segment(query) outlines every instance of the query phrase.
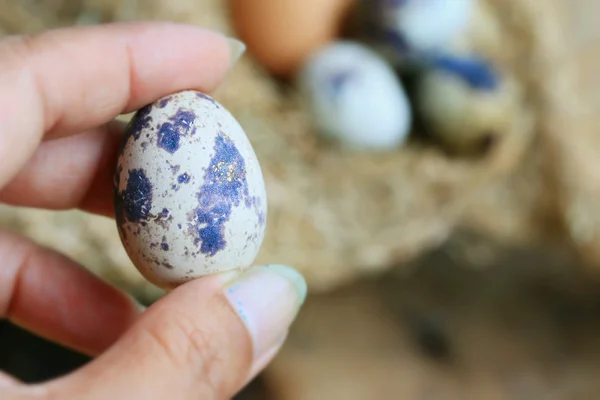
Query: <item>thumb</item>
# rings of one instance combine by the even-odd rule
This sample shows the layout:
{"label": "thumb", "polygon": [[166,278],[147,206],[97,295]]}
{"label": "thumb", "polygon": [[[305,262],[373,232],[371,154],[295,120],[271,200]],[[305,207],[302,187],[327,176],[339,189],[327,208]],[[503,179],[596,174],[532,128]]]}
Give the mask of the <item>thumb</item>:
{"label": "thumb", "polygon": [[123,337],[103,355],[73,374],[48,384],[47,390],[58,398],[97,399],[229,399],[269,362],[278,351],[296,314],[306,295],[306,284],[301,275],[294,270],[283,266],[253,267],[242,274],[231,272],[191,281],[179,287],[152,305]]}

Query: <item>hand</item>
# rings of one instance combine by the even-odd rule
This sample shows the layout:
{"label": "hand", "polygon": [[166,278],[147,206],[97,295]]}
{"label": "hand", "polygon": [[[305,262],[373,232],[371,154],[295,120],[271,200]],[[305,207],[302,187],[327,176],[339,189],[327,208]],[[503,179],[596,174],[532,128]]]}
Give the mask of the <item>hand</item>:
{"label": "hand", "polygon": [[[26,385],[0,372],[0,398],[5,399],[229,399],[263,368],[277,352],[306,293],[305,282],[297,272],[284,266],[256,267],[241,275],[233,272],[199,279],[182,285],[143,311],[128,295],[121,293],[67,258],[8,232],[0,232],[0,316],[51,340],[97,357],[84,367],[64,377],[46,383]],[[105,216],[112,216],[112,176],[116,162],[116,153],[123,125],[110,121],[119,114],[133,111],[163,96],[186,88],[210,92],[218,85],[239,53],[223,35],[193,27],[159,23],[136,23],[56,30],[32,37],[8,37],[0,45],[0,202],[51,209],[78,208]]]}

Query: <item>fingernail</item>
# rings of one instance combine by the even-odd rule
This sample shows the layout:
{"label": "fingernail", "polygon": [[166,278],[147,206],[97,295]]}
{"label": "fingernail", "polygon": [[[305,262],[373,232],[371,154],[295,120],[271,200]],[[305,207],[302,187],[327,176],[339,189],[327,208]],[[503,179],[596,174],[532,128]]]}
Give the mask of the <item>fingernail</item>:
{"label": "fingernail", "polygon": [[19,381],[15,378],[7,374],[6,374],[0,370],[0,388],[7,388],[14,387],[19,385]]}
{"label": "fingernail", "polygon": [[287,338],[288,332],[286,331],[283,335],[278,338],[271,347],[258,358],[254,360],[247,378],[246,382],[244,386],[246,385],[260,373],[264,370],[275,357],[281,349]]}
{"label": "fingernail", "polygon": [[144,313],[147,309],[147,306],[145,306],[137,302],[135,304],[137,308],[140,313]]}
{"label": "fingernail", "polygon": [[237,39],[233,38],[227,38],[228,43],[230,48],[230,68],[234,66],[242,56],[246,50],[246,45],[241,41]]}
{"label": "fingernail", "polygon": [[127,293],[126,292],[126,296],[129,297],[130,300],[136,309],[141,313],[145,312],[147,308],[146,306],[142,305],[134,295]]}
{"label": "fingernail", "polygon": [[295,318],[306,297],[307,291],[306,283],[301,274],[289,267],[278,265],[268,265],[270,266],[255,267],[245,272],[233,281],[226,284],[225,295],[247,328],[252,338],[254,349],[254,360],[260,360],[274,348],[280,344],[282,338]]}

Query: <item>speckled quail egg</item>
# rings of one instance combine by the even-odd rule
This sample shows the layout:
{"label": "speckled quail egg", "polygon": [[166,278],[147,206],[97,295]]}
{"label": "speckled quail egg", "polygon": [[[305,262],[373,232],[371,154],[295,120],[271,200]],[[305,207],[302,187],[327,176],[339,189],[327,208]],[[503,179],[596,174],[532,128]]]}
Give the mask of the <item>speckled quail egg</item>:
{"label": "speckled quail egg", "polygon": [[476,0],[360,0],[351,16],[348,29],[351,37],[358,36],[368,41],[374,48],[397,66],[406,67],[419,66],[421,59],[429,54],[452,46],[454,42],[462,38],[468,30],[476,7]]}
{"label": "speckled quail egg", "polygon": [[422,74],[416,85],[416,106],[428,132],[443,144],[445,148],[454,153],[463,154],[479,154],[489,149],[507,133],[516,110],[518,95],[517,88],[513,82],[496,71],[491,63],[478,57],[472,56],[465,57],[441,55],[433,60],[429,69]]}
{"label": "speckled quail egg", "polygon": [[119,153],[115,181],[114,201],[117,226],[122,242],[133,263],[145,278],[159,287],[168,289],[190,280],[204,275],[251,266],[264,239],[267,209],[265,184],[257,157],[247,136],[235,118],[220,104],[208,95],[194,91],[183,91],[163,98],[139,110],[128,124]]}
{"label": "speckled quail egg", "polygon": [[381,25],[390,32],[395,32],[401,40],[405,41],[407,46],[424,51],[430,51],[445,47],[453,40],[467,30],[473,12],[475,8],[475,0],[376,0],[375,5],[380,11]]}
{"label": "speckled quail egg", "polygon": [[339,41],[323,47],[313,55],[301,69],[297,77],[298,88],[302,95],[310,115],[319,133],[349,149],[381,151],[390,150],[404,143],[408,135],[412,119],[409,101],[401,82],[393,70],[383,59],[370,49],[358,43],[347,41]]}

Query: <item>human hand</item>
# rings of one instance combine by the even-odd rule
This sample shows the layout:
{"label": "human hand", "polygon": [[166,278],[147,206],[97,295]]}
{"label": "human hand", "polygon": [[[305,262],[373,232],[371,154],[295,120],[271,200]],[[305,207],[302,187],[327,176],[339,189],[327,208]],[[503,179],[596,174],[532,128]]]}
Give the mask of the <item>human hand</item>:
{"label": "human hand", "polygon": [[[229,399],[271,360],[285,339],[287,331],[306,295],[306,286],[300,274],[283,266],[255,267],[244,273],[230,272],[191,281],[175,289],[144,311],[128,296],[105,283],[71,260],[12,233],[0,231],[0,316],[42,336],[98,358],[76,371],[50,382],[26,385],[0,372],[0,398],[5,399]],[[194,27],[160,23],[135,23],[55,30],[32,37],[8,37],[0,45],[0,201],[9,204],[58,210],[76,208],[112,218],[112,178],[123,125],[111,120],[119,114],[130,112],[165,95],[188,88],[211,92],[221,81],[241,49],[222,35]]]}

